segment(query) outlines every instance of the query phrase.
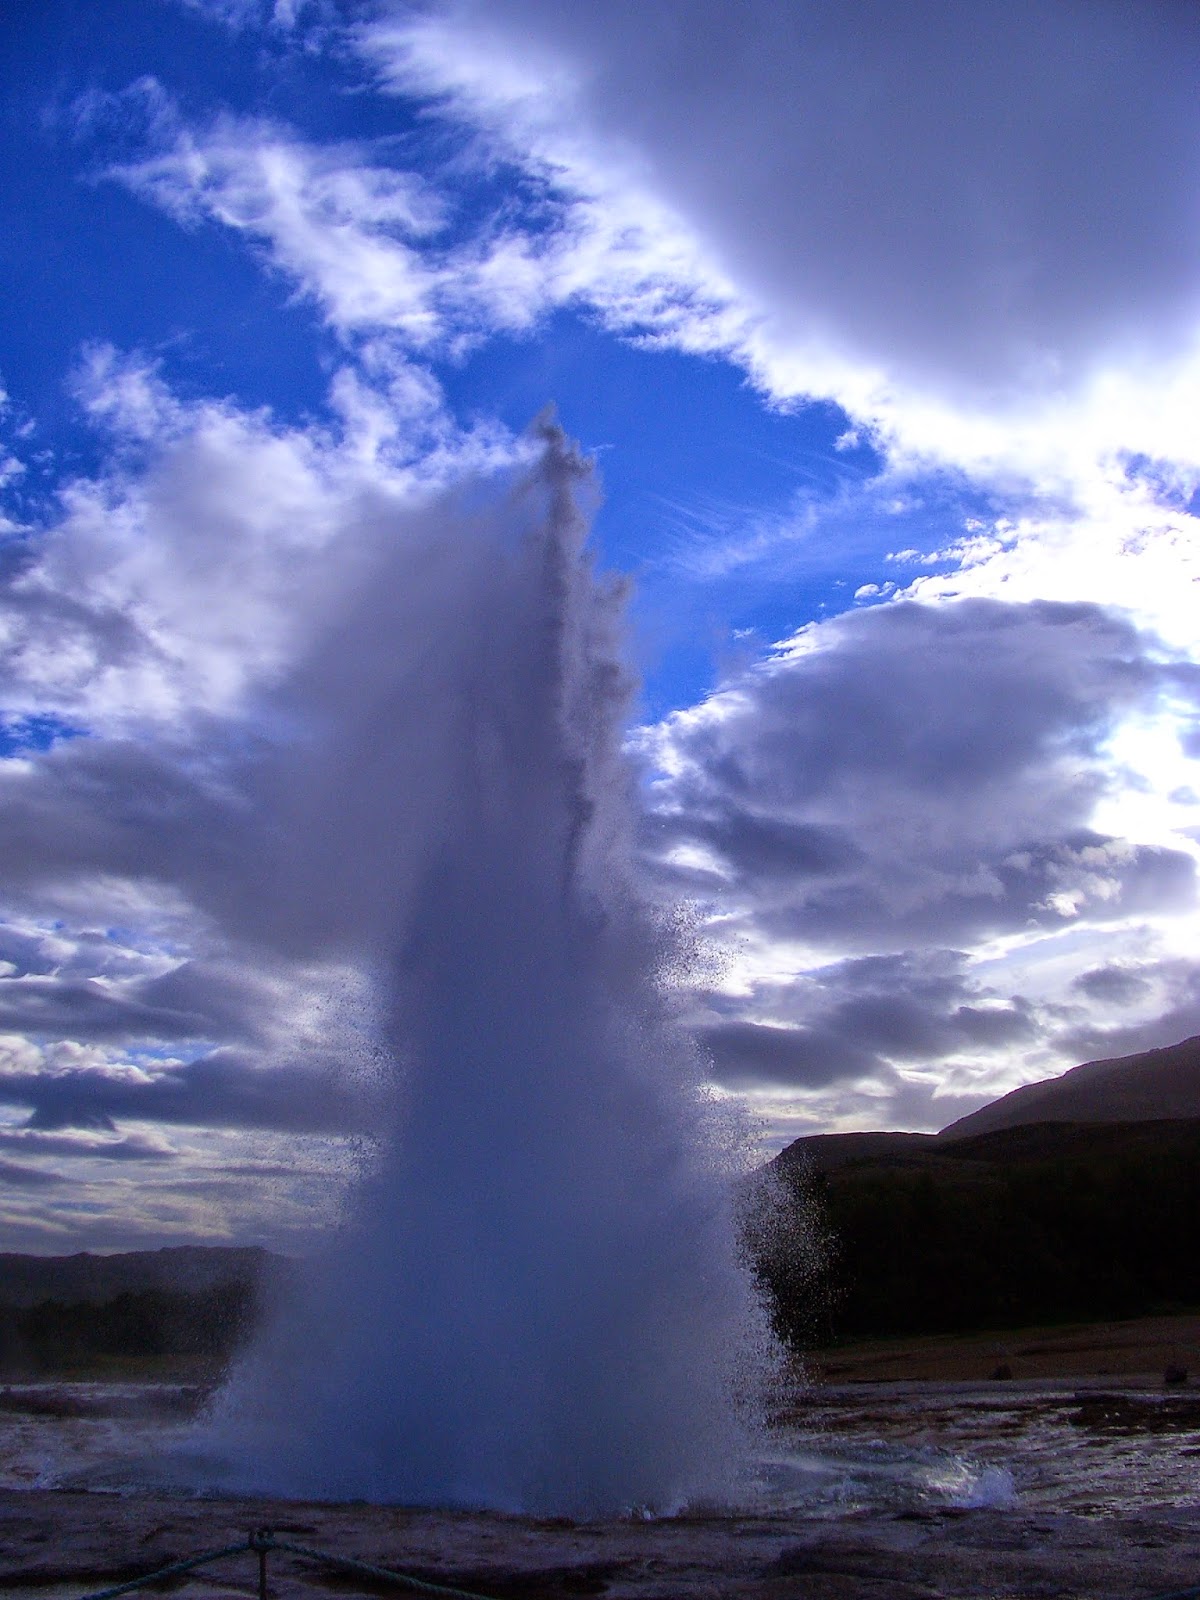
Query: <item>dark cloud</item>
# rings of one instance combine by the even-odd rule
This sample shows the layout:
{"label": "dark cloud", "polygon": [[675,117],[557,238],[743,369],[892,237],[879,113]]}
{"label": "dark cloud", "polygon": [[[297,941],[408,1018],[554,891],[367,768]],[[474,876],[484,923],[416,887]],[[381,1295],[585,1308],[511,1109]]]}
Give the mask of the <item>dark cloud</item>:
{"label": "dark cloud", "polygon": [[[1200,963],[1173,958],[1123,968],[1105,967],[1083,975],[1079,985],[1091,999],[1119,1005],[1140,1001],[1149,1013],[1133,1021],[1109,1024],[1094,1021],[1064,1029],[1055,1039],[1060,1049],[1076,1061],[1121,1057],[1200,1035]],[[1147,1009],[1153,1000],[1158,1002],[1154,1010]]]}
{"label": "dark cloud", "polygon": [[137,1072],[92,1069],[0,1073],[0,1103],[29,1111],[29,1128],[47,1130],[74,1128],[111,1131],[121,1119],[205,1127],[272,1130],[301,1133],[361,1132],[369,1127],[372,1113],[371,1085],[348,1083],[335,1062],[309,1058],[300,1063],[264,1065],[249,1062],[233,1049],[220,1049],[194,1062]]}
{"label": "dark cloud", "polygon": [[139,1045],[145,1048],[189,1041],[255,1041],[271,1017],[274,998],[263,974],[233,971],[196,962],[184,962],[161,976],[111,985],[58,972],[0,979],[0,1032],[19,1033],[38,1040],[85,1043]]}
{"label": "dark cloud", "polygon": [[746,1089],[788,1085],[822,1087],[842,1079],[864,1076],[877,1064],[875,1058],[833,1033],[814,1028],[767,1026],[744,1021],[731,1021],[706,1026],[699,1031],[700,1041],[712,1056],[717,1080],[730,1088]]}
{"label": "dark cloud", "polygon": [[0,1149],[35,1157],[52,1155],[121,1162],[170,1162],[177,1159],[176,1152],[134,1137],[107,1139],[81,1138],[24,1128],[0,1134]]}
{"label": "dark cloud", "polygon": [[[723,723],[700,724],[693,747],[724,791],[746,797],[785,770],[794,799],[816,798],[874,781],[928,796],[978,796],[985,785],[1021,772],[1034,777],[1052,755],[1088,760],[1116,714],[1148,695],[1164,678],[1134,626],[1098,605],[969,599],[935,606],[903,601],[844,616],[822,626],[811,641],[817,648],[786,656],[764,670],[746,675],[736,685],[746,707],[728,720],[735,726],[753,717],[755,742],[742,749],[722,739]],[[1092,798],[1097,780],[1093,774],[1079,802]],[[799,745],[807,760],[797,768],[794,755]]]}
{"label": "dark cloud", "polygon": [[130,740],[86,738],[63,744],[39,756],[29,767],[0,764],[0,868],[9,902],[21,890],[43,891],[88,874],[167,884],[207,883],[217,881],[223,868],[238,868],[253,859],[245,807],[230,790],[227,774],[212,757],[206,767],[196,761],[191,747],[173,748],[169,741],[141,744]]}
{"label": "dark cloud", "polygon": [[[723,863],[735,863],[741,881],[779,882],[783,879],[820,879],[852,867],[862,860],[862,853],[844,831],[831,826],[806,825],[782,817],[757,814],[744,810],[730,809],[689,817],[683,838],[710,851]],[[668,849],[681,837],[673,819],[654,818],[646,831],[651,848]],[[697,885],[714,884],[720,876],[709,871],[694,870]]]}
{"label": "dark cloud", "polygon": [[47,950],[45,937],[39,933],[33,933],[8,925],[0,925],[0,961],[11,967],[15,976],[21,977],[33,974],[44,974],[55,969],[59,963],[55,953]]}
{"label": "dark cloud", "polygon": [[[1200,234],[1193,197],[1200,172],[1200,138],[1194,116],[1200,15],[1189,5],[1090,0],[1017,0],[996,9],[927,0],[901,6],[880,0],[849,7],[832,0],[782,7],[774,0],[699,0],[650,10],[632,0],[568,8],[550,0],[460,0],[445,11],[475,62],[481,38],[519,63],[542,62],[545,82],[571,81],[571,91],[524,124],[501,96],[492,124],[519,147],[527,128],[534,148],[547,124],[560,135],[546,153],[585,149],[579,180],[586,187],[590,161],[622,171],[621,152],[633,151],[634,173],[686,218],[752,304],[765,310],[776,343],[828,349],[921,387],[988,395],[1091,378],[1098,353],[1137,350],[1169,359],[1192,341]],[[387,58],[386,23],[363,34]],[[454,62],[454,44],[433,53],[439,62]]]}
{"label": "dark cloud", "polygon": [[[1128,843],[1088,828],[1088,818],[1110,781],[1105,740],[1120,716],[1155,699],[1165,682],[1155,649],[1127,621],[1097,606],[965,600],[937,607],[903,602],[845,616],[811,631],[803,648],[744,675],[698,713],[664,726],[673,778],[658,785],[649,851],[669,880],[692,893],[715,889],[769,935],[836,941],[862,949],[897,948],[1038,926],[1050,928],[1190,905],[1195,895],[1195,862],[1185,852]],[[696,867],[697,852],[715,862],[711,874]],[[670,853],[688,846],[677,867]]]}
{"label": "dark cloud", "polygon": [[961,1005],[946,1013],[939,1012],[930,997],[895,991],[856,998],[835,1004],[828,1013],[828,1027],[842,1037],[892,1060],[934,1060],[971,1046],[992,1048],[1032,1040],[1038,1032],[1026,1011],[1013,1006],[988,1007]]}
{"label": "dark cloud", "polygon": [[848,946],[897,943],[949,937],[965,940],[1030,928],[1053,930],[1084,923],[1102,925],[1147,912],[1185,910],[1195,902],[1196,870],[1194,859],[1184,852],[1156,846],[1134,846],[1110,836],[1081,831],[1056,840],[1013,841],[999,858],[981,842],[973,860],[955,859],[956,840],[947,836],[945,855],[938,857],[932,838],[928,858],[899,861],[890,874],[878,857],[857,877],[789,899],[769,900],[756,914],[757,925],[775,936],[835,938]]}
{"label": "dark cloud", "polygon": [[59,1185],[65,1181],[60,1174],[40,1168],[28,1167],[6,1161],[0,1161],[0,1184],[18,1188],[39,1188]]}
{"label": "dark cloud", "polygon": [[[893,1067],[1085,1050],[1098,1044],[1098,1032],[1068,1011],[983,987],[970,977],[970,950],[992,935],[1094,928],[1191,909],[1196,899],[1196,861],[1185,851],[1136,843],[1089,827],[1090,815],[1113,781],[1108,740],[1121,718],[1196,687],[1124,618],[1096,606],[966,600],[935,606],[896,602],[813,627],[776,659],[743,674],[707,704],[663,724],[652,820],[645,847],[665,888],[712,899],[735,934],[854,954],[825,966],[806,964],[802,978],[756,989],[747,1001],[713,1000],[721,1014],[705,1037],[722,1083],[817,1087],[858,1076],[883,1081]],[[1191,999],[1179,993],[1127,1048],[1186,1032]],[[1122,980],[1097,973],[1079,980],[1076,996],[1116,1002]]]}
{"label": "dark cloud", "polygon": [[201,1015],[146,1004],[130,995],[115,995],[96,982],[40,976],[0,980],[0,1031],[15,1032],[42,1039],[128,1043],[132,1041],[179,1041],[205,1035]]}
{"label": "dark cloud", "polygon": [[964,954],[935,950],[853,959],[809,972],[801,984],[760,985],[748,1004],[781,1020],[767,1026],[730,1015],[703,1027],[702,1038],[712,1055],[717,1080],[727,1087],[820,1088],[839,1081],[870,1076],[884,1083],[894,1081],[893,1064],[936,1063],[964,1051],[1001,1053],[1036,1042],[1043,1028],[1031,1005],[1020,996],[1001,997],[971,979]]}
{"label": "dark cloud", "polygon": [[1091,969],[1074,980],[1072,987],[1090,999],[1121,1005],[1141,1000],[1151,991],[1151,984],[1145,975],[1127,967],[1116,965],[1107,965]]}

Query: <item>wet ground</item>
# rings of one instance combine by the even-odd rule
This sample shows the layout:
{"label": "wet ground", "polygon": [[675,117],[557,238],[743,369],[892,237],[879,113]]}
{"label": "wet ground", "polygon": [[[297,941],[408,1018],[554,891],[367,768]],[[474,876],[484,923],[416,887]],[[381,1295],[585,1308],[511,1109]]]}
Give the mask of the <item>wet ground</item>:
{"label": "wet ground", "polygon": [[[12,1386],[0,1392],[0,1595],[36,1600],[66,1600],[270,1525],[280,1539],[322,1548],[501,1600],[564,1600],[593,1595],[632,1600],[711,1596],[827,1600],[845,1596],[994,1596],[1134,1597],[1200,1587],[1200,1387],[1166,1390],[1149,1380],[1112,1386],[1061,1381],[1036,1385],[896,1383],[814,1388],[802,1397],[762,1453],[735,1506],[655,1520],[631,1515],[591,1523],[361,1505],[330,1505],[167,1494],[149,1487],[155,1467],[183,1443],[197,1392],[171,1386],[107,1385]],[[267,1566],[276,1600],[382,1594],[386,1587],[274,1553]],[[246,1552],[174,1583],[183,1600],[257,1595],[257,1559]]]}

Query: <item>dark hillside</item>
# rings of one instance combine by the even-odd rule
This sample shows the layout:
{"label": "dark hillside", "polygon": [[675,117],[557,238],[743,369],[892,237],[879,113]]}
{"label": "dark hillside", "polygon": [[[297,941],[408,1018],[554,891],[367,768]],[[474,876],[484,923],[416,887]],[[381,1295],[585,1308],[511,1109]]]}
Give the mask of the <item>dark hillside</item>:
{"label": "dark hillside", "polygon": [[72,1375],[217,1374],[253,1326],[264,1297],[287,1269],[283,1261],[258,1248],[180,1247],[107,1256],[83,1254],[64,1257],[0,1256],[0,1377],[7,1380]]}
{"label": "dark hillside", "polygon": [[[903,1135],[842,1136],[798,1141],[776,1158],[772,1168],[792,1192],[816,1204],[831,1242],[817,1299],[825,1305],[825,1338],[952,1332],[1074,1320],[1138,1316],[1200,1305],[1200,1118],[1123,1123],[1045,1123],[999,1129],[962,1138]],[[777,1249],[761,1268],[775,1296],[780,1330],[799,1346],[813,1342],[813,1287],[781,1266]]]}
{"label": "dark hillside", "polygon": [[937,1137],[943,1141],[956,1141],[967,1136],[1022,1124],[1045,1122],[1129,1122],[1176,1118],[1200,1118],[1200,1037],[1192,1037],[1172,1046],[1125,1057],[1086,1062],[1055,1078],[1023,1086],[942,1130]]}
{"label": "dark hillside", "polygon": [[269,1272],[274,1258],[261,1247],[220,1247],[182,1246],[102,1255],[85,1252],[62,1256],[0,1254],[0,1306],[28,1307],[51,1299],[69,1303],[101,1303],[123,1293],[138,1293],[151,1290],[202,1293],[235,1280],[257,1281]]}

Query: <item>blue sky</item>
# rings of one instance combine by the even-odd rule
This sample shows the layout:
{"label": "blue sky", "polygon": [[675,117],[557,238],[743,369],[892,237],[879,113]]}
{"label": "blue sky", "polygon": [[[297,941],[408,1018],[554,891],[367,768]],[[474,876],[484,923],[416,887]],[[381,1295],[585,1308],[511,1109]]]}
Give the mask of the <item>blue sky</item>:
{"label": "blue sky", "polygon": [[1194,125],[1196,19],[1184,9],[1026,0],[1006,7],[778,5],[561,8],[539,0],[362,5],[314,0],[155,0],[154,5],[19,7],[0,66],[6,211],[0,431],[4,563],[0,784],[7,894],[0,911],[0,1201],[17,1244],[43,1250],[188,1238],[291,1238],[359,1135],[364,1114],[344,1076],[370,1007],[355,962],[271,947],[259,914],[228,886],[241,858],[212,755],[281,737],[270,697],[315,647],[330,592],[361,566],[380,505],[413,517],[461,484],[502,483],[526,450],[523,429],[549,403],[598,466],[597,559],[634,579],[628,650],[643,685],[628,739],[639,768],[646,892],[692,903],[718,958],[688,1004],[718,1085],[761,1119],[766,1150],[802,1132],[858,1127],[936,1128],[1022,1081],[1200,1031],[1195,879],[1200,837],[1195,425],[1200,389],[1200,143]]}

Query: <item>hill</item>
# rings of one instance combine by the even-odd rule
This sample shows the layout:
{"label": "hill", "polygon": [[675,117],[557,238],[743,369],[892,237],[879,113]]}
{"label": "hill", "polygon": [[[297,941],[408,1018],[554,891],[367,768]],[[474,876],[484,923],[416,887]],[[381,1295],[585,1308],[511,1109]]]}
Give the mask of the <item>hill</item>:
{"label": "hill", "polygon": [[943,1135],[842,1135],[796,1141],[770,1165],[793,1204],[817,1213],[826,1244],[821,1270],[813,1273],[811,1243],[798,1238],[790,1253],[775,1241],[758,1251],[760,1271],[773,1296],[780,1332],[802,1348],[837,1338],[951,1332],[1165,1313],[1200,1304],[1200,1257],[1193,1246],[1200,1226],[1200,1118],[1164,1118],[1151,1121],[1026,1124],[950,1139]]}
{"label": "hill", "polygon": [[1090,1061],[1054,1078],[1023,1086],[943,1129],[938,1137],[945,1141],[1028,1123],[1061,1122],[1091,1123],[1147,1121],[1171,1118],[1200,1118],[1200,1037],[1193,1037],[1168,1047],[1119,1058]]}
{"label": "hill", "polygon": [[254,1323],[264,1296],[286,1273],[288,1263],[259,1248],[179,1247],[104,1256],[82,1253],[58,1258],[0,1254],[0,1379],[58,1376],[213,1376],[222,1368]]}
{"label": "hill", "polygon": [[273,1257],[261,1247],[209,1247],[183,1246],[103,1255],[84,1252],[63,1256],[38,1256],[0,1253],[0,1307],[30,1307],[49,1300],[74,1304],[101,1304],[125,1293],[160,1291],[202,1294],[232,1282],[258,1282],[271,1271]]}
{"label": "hill", "polygon": [[873,1132],[804,1137],[782,1151],[768,1167],[783,1183],[782,1213],[794,1219],[806,1206],[823,1241],[819,1252],[796,1226],[790,1249],[764,1235],[754,1245],[761,1275],[772,1292],[781,1333],[801,1347],[841,1337],[957,1332],[1034,1323],[1147,1315],[1200,1304],[1200,1260],[1193,1247],[1200,1225],[1200,1037],[1164,1049],[1083,1064],[1053,1079],[1020,1088],[935,1134]]}

